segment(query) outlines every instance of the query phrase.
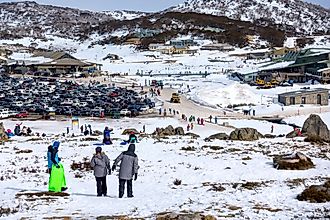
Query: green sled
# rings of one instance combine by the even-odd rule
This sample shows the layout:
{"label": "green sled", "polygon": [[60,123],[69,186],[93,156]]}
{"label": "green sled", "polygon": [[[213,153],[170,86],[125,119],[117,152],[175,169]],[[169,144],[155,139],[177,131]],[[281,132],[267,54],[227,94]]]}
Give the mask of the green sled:
{"label": "green sled", "polygon": [[51,173],[49,181],[49,186],[48,190],[51,192],[60,192],[62,191],[62,187],[66,187],[66,182],[63,165],[60,163],[57,164],[61,167],[57,168],[56,167],[53,163]]}

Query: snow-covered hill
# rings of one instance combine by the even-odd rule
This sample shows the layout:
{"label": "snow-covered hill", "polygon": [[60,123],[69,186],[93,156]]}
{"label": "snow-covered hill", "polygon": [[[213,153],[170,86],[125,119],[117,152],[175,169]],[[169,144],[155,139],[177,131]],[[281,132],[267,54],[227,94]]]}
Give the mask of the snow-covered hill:
{"label": "snow-covered hill", "polygon": [[0,32],[2,36],[14,37],[17,36],[27,36],[40,37],[47,33],[51,33],[63,36],[69,37],[81,32],[87,27],[94,26],[100,22],[113,19],[112,16],[108,15],[105,13],[94,12],[70,8],[52,6],[48,5],[40,5],[35,2],[27,1],[26,2],[10,3],[0,3]]}
{"label": "snow-covered hill", "polygon": [[187,0],[182,4],[168,10],[183,12],[193,12],[209,14],[220,16],[225,16],[234,19],[246,21],[250,21],[265,25],[275,23],[281,28],[287,30],[293,29],[300,32],[307,33],[315,33],[320,32],[324,33],[330,30],[330,10],[317,5],[315,5],[298,0],[237,0],[233,1],[227,0]]}

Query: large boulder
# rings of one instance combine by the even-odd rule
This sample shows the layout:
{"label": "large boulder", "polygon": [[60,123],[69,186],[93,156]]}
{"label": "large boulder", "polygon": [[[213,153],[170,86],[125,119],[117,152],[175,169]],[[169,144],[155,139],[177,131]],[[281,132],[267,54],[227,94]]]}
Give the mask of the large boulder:
{"label": "large boulder", "polygon": [[221,140],[228,140],[229,138],[229,136],[225,133],[216,133],[218,134],[214,134],[206,138],[205,137],[205,141],[208,141],[216,139]]}
{"label": "large boulder", "polygon": [[182,127],[178,127],[176,128],[175,129],[175,134],[178,135],[184,135],[185,133],[184,134],[184,129]]}
{"label": "large boulder", "polygon": [[251,128],[238,128],[236,129],[230,133],[229,139],[232,140],[250,141],[254,141],[260,139],[258,138],[263,138],[263,135],[256,130],[257,129]]}
{"label": "large boulder", "polygon": [[312,168],[314,168],[314,165],[311,159],[302,153],[298,152],[296,153],[287,155],[279,156],[275,156],[273,159],[273,164],[274,168],[280,169],[283,170],[306,170]]}
{"label": "large boulder", "polygon": [[0,142],[7,141],[8,139],[8,137],[6,133],[2,122],[0,124]]}
{"label": "large boulder", "polygon": [[140,133],[134,128],[127,128],[129,129],[125,129],[122,133],[122,135],[127,135],[131,133],[132,132],[134,132],[136,134]]}
{"label": "large boulder", "polygon": [[302,130],[302,134],[306,136],[307,136],[308,139],[315,139],[317,140],[329,142],[330,140],[330,135],[329,130],[327,126],[322,120],[319,115],[313,114],[312,113],[309,117],[304,123]]}

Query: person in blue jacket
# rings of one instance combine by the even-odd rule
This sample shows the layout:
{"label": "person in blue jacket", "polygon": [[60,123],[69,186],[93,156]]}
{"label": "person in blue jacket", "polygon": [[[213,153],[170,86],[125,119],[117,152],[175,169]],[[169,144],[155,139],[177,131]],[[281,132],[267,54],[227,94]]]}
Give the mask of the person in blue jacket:
{"label": "person in blue jacket", "polygon": [[48,163],[48,171],[50,175],[51,174],[52,166],[54,163],[58,169],[59,167],[58,163],[61,161],[59,157],[58,156],[58,150],[60,143],[59,141],[55,141],[53,144],[48,147],[47,157]]}
{"label": "person in blue jacket", "polygon": [[110,134],[112,130],[113,129],[110,129],[107,127],[106,126],[103,134],[104,134],[103,144],[108,145],[112,144],[111,137],[110,139]]}

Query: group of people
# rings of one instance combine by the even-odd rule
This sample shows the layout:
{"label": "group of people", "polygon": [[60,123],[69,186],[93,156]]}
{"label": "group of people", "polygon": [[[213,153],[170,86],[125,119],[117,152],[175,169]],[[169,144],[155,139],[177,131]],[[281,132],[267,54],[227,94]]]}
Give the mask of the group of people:
{"label": "group of people", "polygon": [[81,125],[80,128],[81,133],[85,135],[86,136],[90,134],[91,136],[92,132],[92,127],[89,123],[88,125],[84,124],[86,125]]}
{"label": "group of people", "polygon": [[22,123],[18,124],[16,124],[13,132],[11,129],[8,129],[5,131],[8,137],[19,136],[31,136],[32,134],[32,129],[29,127],[23,126],[22,130],[21,127]]}
{"label": "group of people", "polygon": [[[102,150],[100,146],[96,147],[95,152],[90,162],[91,167],[93,168],[94,174],[96,180],[97,196],[107,196],[107,186],[106,177],[116,170],[116,168],[119,164],[119,198],[122,198],[124,196],[125,186],[127,183],[127,197],[129,198],[133,197],[133,193],[132,180],[137,180],[138,170],[139,169],[138,162],[138,158],[135,152],[135,144],[138,143],[138,138],[134,132],[130,132],[129,139],[125,142],[129,144],[127,151],[122,152],[114,161],[112,167],[110,165],[110,160],[106,154]],[[47,156],[48,164],[48,173],[50,174],[48,191],[53,192],[62,192],[67,190],[65,174],[64,173],[64,168],[61,163],[61,159],[58,155],[60,143],[59,141],[55,141],[52,145],[48,146]],[[104,135],[104,142],[111,141],[109,133],[113,130],[106,127]]]}
{"label": "group of people", "polygon": [[138,163],[138,158],[135,152],[135,144],[129,144],[128,150],[121,153],[114,161],[112,168],[110,165],[110,161],[107,155],[103,152],[101,147],[96,147],[94,155],[91,160],[91,167],[93,168],[96,181],[97,192],[97,196],[107,196],[107,186],[106,177],[116,170],[117,165],[120,163],[119,176],[119,198],[123,198],[125,189],[125,185],[127,182],[127,197],[130,198],[134,197],[133,192],[132,182],[134,178],[135,182],[137,179],[139,166]]}

